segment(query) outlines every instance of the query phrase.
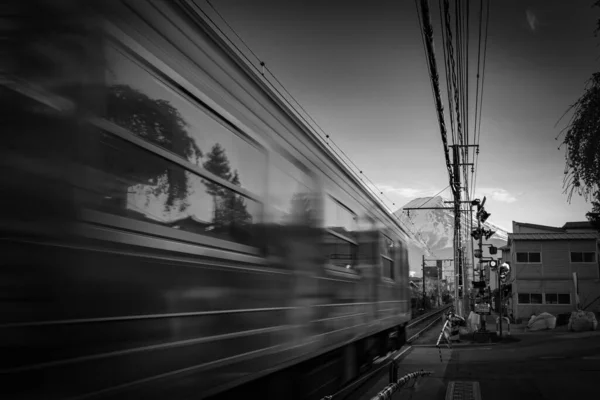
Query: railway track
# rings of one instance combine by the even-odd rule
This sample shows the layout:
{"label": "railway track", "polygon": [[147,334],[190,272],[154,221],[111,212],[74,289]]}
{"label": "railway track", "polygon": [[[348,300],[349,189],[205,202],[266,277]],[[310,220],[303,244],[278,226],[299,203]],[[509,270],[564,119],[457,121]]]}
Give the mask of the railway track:
{"label": "railway track", "polygon": [[407,327],[407,338],[406,345],[400,349],[385,356],[377,359],[373,363],[373,367],[362,376],[353,381],[337,392],[322,399],[323,400],[354,400],[360,397],[354,395],[359,389],[364,387],[382,375],[383,373],[388,371],[391,364],[399,359],[411,349],[410,344],[417,340],[421,335],[438,322],[440,316],[452,306],[448,305],[418,317],[410,322]]}

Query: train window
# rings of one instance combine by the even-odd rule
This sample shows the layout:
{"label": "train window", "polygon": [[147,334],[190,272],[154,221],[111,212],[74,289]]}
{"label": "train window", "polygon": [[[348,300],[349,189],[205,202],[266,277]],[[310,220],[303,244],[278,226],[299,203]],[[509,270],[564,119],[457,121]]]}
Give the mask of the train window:
{"label": "train window", "polygon": [[382,256],[382,276],[389,279],[394,279],[394,271],[393,269],[394,265],[393,261],[387,258]]}
{"label": "train window", "polygon": [[285,158],[274,153],[273,156],[276,160],[271,166],[269,170],[269,207],[273,222],[279,224],[309,224],[316,216],[312,199],[311,180],[310,176]]}
{"label": "train window", "polygon": [[153,223],[159,225],[252,246],[259,246],[255,241],[258,236],[253,231],[254,224],[258,221],[262,208],[261,204],[232,189],[240,185],[240,175],[223,167],[222,177],[230,182],[229,187],[197,175],[176,164],[109,133],[96,130],[94,140],[100,145],[96,153],[102,155],[88,161],[90,166],[97,172],[90,181],[94,182],[95,187],[89,188],[84,201],[87,207],[101,211]]}
{"label": "train window", "polygon": [[325,200],[324,220],[327,231],[325,238],[325,245],[328,255],[330,264],[336,266],[351,269],[356,265],[358,247],[356,242],[357,226],[357,216],[352,211],[330,196],[327,196]]}
{"label": "train window", "polygon": [[395,279],[394,262],[394,258],[395,254],[394,247],[394,242],[388,237],[386,235],[382,235],[382,239],[380,242],[380,251],[382,262],[382,276],[389,279]]}
{"label": "train window", "polygon": [[385,235],[382,235],[382,239],[380,243],[381,247],[380,251],[381,255],[391,259],[393,259],[394,255],[394,241]]}
{"label": "train window", "polygon": [[339,267],[347,269],[351,269],[356,266],[357,254],[357,245],[341,238],[331,233],[325,234],[325,242],[330,264]]}
{"label": "train window", "polygon": [[326,228],[351,239],[355,240],[357,228],[357,216],[352,211],[330,196],[327,196],[325,202],[325,211],[324,215]]}
{"label": "train window", "polygon": [[262,196],[265,190],[264,172],[266,167],[266,156],[232,127],[215,116],[182,90],[178,90],[166,79],[115,45],[107,47],[107,77],[108,93],[105,118],[131,132],[131,133],[170,151],[190,162],[222,177],[228,175],[227,179],[233,179],[233,175],[237,173],[240,186]]}

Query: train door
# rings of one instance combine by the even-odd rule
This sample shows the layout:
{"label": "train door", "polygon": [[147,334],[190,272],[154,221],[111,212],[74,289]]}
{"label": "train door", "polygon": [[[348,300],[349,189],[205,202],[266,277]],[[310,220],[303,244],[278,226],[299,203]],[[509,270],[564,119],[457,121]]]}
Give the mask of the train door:
{"label": "train door", "polygon": [[317,234],[318,224],[318,201],[316,197],[316,181],[312,173],[290,155],[272,152],[270,155],[268,207],[266,213],[267,226],[268,257],[272,264],[288,273],[287,287],[290,324],[298,327],[293,330],[291,340],[297,344],[309,340],[316,332],[310,321],[318,320],[316,304],[319,300],[318,282],[315,278],[321,264],[319,254],[320,245]]}

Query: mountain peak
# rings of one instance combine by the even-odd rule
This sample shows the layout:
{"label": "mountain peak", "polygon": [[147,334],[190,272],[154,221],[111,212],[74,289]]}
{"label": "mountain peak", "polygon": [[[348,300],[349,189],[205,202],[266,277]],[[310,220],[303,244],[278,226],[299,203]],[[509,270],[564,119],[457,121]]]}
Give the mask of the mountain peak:
{"label": "mountain peak", "polygon": [[[444,203],[445,199],[441,196],[423,197],[416,198],[410,201],[394,213],[399,218],[404,222],[415,227],[433,251],[447,249],[453,247],[454,232],[454,213],[452,209],[444,209],[453,205]],[[504,245],[508,238],[507,231],[492,223],[486,221],[483,226],[495,232],[490,240],[499,245]],[[477,222],[474,218],[472,222],[467,213],[463,213],[461,220],[464,227],[471,225],[471,230],[477,227]],[[422,208],[428,208],[421,210],[406,210],[406,208]],[[441,209],[428,209],[439,207]]]}
{"label": "mountain peak", "polygon": [[[439,195],[435,197],[422,197],[416,198],[412,200],[407,203],[399,210],[394,213],[397,214],[401,210],[405,208],[409,208],[432,207],[442,207],[444,203],[445,199]],[[416,211],[415,209],[410,211]]]}

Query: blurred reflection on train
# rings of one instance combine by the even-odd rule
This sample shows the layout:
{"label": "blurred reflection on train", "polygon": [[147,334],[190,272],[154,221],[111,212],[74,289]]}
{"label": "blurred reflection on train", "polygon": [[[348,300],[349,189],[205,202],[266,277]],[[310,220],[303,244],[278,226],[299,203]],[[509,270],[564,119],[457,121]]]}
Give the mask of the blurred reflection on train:
{"label": "blurred reflection on train", "polygon": [[353,379],[377,357],[402,344],[409,311],[407,235],[335,158],[202,20],[193,1],[138,1],[13,0],[2,3],[1,161],[1,246],[0,397],[12,399],[78,399],[82,398],[173,399],[261,395],[265,398],[321,398]]}

